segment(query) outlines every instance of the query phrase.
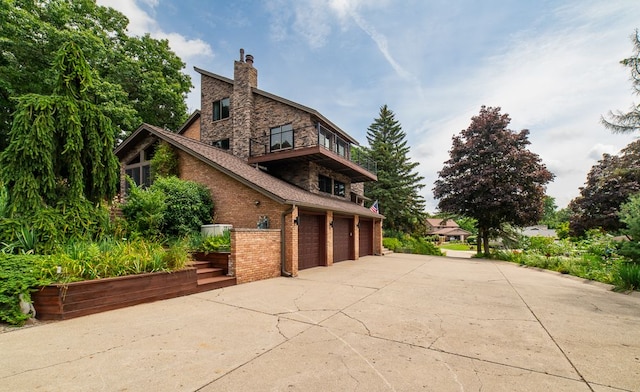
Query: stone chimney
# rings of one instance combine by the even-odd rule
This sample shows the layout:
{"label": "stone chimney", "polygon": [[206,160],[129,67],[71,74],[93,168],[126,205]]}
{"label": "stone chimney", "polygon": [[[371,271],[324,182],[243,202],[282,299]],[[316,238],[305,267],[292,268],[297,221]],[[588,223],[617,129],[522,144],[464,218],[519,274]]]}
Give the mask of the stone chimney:
{"label": "stone chimney", "polygon": [[246,159],[249,157],[249,140],[252,136],[252,128],[253,96],[252,89],[257,87],[257,70],[253,66],[253,55],[247,54],[245,58],[244,50],[240,48],[240,60],[234,62],[234,80],[232,100],[233,122],[233,133],[231,150],[234,155]]}

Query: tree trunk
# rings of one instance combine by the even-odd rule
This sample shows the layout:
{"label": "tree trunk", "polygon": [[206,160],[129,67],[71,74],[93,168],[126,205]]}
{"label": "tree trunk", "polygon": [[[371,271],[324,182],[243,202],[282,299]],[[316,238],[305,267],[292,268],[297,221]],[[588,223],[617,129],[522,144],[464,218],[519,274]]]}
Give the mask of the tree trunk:
{"label": "tree trunk", "polygon": [[483,230],[479,228],[476,243],[476,247],[477,253],[479,256],[482,252],[482,240]]}
{"label": "tree trunk", "polygon": [[489,243],[489,238],[488,231],[483,231],[483,241],[484,253],[486,257],[489,257],[490,252]]}

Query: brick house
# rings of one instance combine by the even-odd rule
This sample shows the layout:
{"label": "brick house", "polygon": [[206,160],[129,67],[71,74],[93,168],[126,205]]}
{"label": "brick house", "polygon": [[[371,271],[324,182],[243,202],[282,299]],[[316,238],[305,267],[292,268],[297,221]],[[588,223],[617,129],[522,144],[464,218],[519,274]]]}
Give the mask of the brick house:
{"label": "brick house", "polygon": [[204,184],[211,192],[215,207],[215,223],[232,224],[232,248],[229,272],[237,277],[238,283],[284,275],[297,276],[298,270],[318,266],[329,266],[336,262],[382,253],[382,216],[364,207],[363,182],[377,180],[374,164],[352,155],[351,146],[358,144],[355,140],[315,110],[257,89],[257,71],[253,66],[253,57],[241,52],[240,60],[234,62],[234,80],[195,68],[201,75],[201,110],[194,112],[176,133],[145,123],[115,149],[121,164],[121,189],[125,189],[125,176],[129,175],[138,184],[149,184],[149,162],[158,140],[165,140],[178,153],[179,177]]}
{"label": "brick house", "polygon": [[473,233],[471,233],[459,227],[459,225],[454,220],[448,219],[428,218],[430,219],[426,219],[426,223],[427,235],[438,235],[442,241],[458,240],[463,241]]}

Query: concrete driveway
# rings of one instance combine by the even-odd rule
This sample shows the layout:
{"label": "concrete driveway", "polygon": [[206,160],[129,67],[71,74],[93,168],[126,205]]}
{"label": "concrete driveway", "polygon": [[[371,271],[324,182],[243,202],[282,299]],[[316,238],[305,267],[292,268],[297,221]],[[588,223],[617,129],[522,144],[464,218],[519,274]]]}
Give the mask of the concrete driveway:
{"label": "concrete driveway", "polygon": [[438,391],[640,391],[640,297],[609,292],[604,286],[512,264],[471,259],[392,254],[302,271],[298,278],[278,278],[79,318],[0,333],[0,391]]}

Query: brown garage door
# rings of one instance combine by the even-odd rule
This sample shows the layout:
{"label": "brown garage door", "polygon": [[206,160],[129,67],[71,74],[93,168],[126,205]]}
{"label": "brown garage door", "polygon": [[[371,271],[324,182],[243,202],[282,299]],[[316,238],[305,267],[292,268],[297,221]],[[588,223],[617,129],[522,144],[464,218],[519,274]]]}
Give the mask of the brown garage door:
{"label": "brown garage door", "polygon": [[373,220],[359,220],[359,256],[373,255]]}
{"label": "brown garage door", "polygon": [[344,261],[353,258],[353,245],[352,218],[334,217],[333,222],[333,250],[334,262]]}
{"label": "brown garage door", "polygon": [[298,244],[298,270],[325,265],[325,244],[326,244],[324,227],[325,215],[299,214],[299,221]]}

